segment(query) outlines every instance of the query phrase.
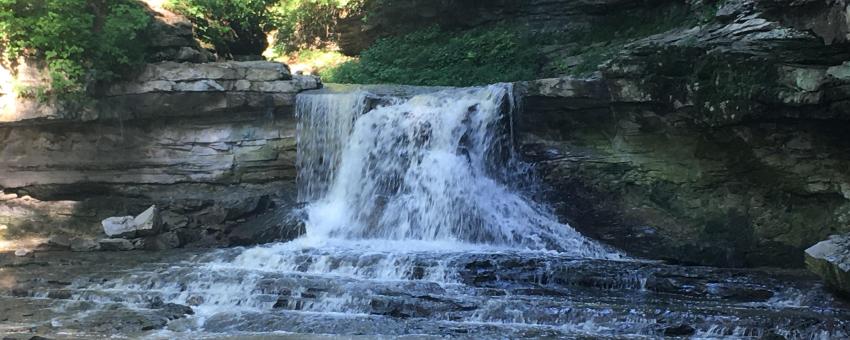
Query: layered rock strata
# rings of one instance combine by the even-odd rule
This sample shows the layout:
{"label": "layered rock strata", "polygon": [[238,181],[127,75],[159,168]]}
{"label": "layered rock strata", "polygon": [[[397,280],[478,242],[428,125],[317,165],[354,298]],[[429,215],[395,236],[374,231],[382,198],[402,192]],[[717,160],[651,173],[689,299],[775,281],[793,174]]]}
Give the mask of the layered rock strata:
{"label": "layered rock strata", "polygon": [[0,224],[5,225],[2,237],[8,239],[27,237],[101,237],[101,219],[135,214],[155,204],[159,208],[163,231],[177,236],[179,244],[217,245],[229,243],[228,234],[255,214],[291,202],[294,191],[296,145],[293,105],[297,92],[321,87],[317,78],[290,75],[286,65],[269,62],[226,62],[198,64],[167,62],[149,65],[134,79],[106,87],[93,104],[80,111],[47,111],[25,112],[0,124]]}

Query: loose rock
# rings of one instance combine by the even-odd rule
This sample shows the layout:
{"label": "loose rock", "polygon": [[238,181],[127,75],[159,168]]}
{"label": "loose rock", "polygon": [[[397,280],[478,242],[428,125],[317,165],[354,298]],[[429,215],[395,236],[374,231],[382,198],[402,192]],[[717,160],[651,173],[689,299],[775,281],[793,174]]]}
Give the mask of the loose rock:
{"label": "loose rock", "polygon": [[127,251],[134,249],[133,243],[126,239],[103,239],[99,241],[100,249],[106,251]]}
{"label": "loose rock", "polygon": [[156,206],[152,206],[134,218],[133,216],[111,217],[101,221],[105,234],[111,237],[132,238],[136,237],[153,235],[157,233],[160,223],[157,211]]}
{"label": "loose rock", "polygon": [[70,241],[70,247],[72,251],[79,252],[84,252],[95,251],[100,248],[99,244],[96,240],[83,238],[75,238]]}
{"label": "loose rock", "polygon": [[684,324],[666,328],[664,331],[664,336],[689,336],[695,334],[695,329],[691,326]]}
{"label": "loose rock", "polygon": [[831,236],[828,240],[820,242],[809,248],[805,252],[805,261],[808,269],[824,279],[829,286],[846,294],[850,294],[850,234]]}

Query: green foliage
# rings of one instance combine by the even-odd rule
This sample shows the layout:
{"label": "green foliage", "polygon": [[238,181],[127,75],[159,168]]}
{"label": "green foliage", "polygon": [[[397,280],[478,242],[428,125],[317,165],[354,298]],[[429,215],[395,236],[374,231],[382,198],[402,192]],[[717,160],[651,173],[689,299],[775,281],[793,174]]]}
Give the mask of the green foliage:
{"label": "green foliage", "polygon": [[271,8],[275,18],[275,24],[277,31],[275,53],[281,55],[289,54],[304,49],[326,49],[332,42],[339,19],[360,12],[367,0],[279,0],[276,5]]}
{"label": "green foliage", "polygon": [[236,54],[261,54],[266,47],[266,35],[276,31],[274,51],[277,55],[286,55],[304,49],[325,49],[332,43],[337,23],[340,18],[359,12],[364,6],[366,0],[169,0],[167,7],[186,16],[195,23],[200,39],[215,47],[219,55],[230,56]]}
{"label": "green foliage", "polygon": [[540,56],[536,49],[531,46],[522,31],[514,27],[482,27],[460,32],[444,31],[436,27],[432,27],[401,36],[378,40],[372,47],[363,52],[359,60],[345,63],[322,74],[325,81],[344,83],[396,83],[418,85],[436,85],[463,86],[532,79],[537,73],[540,62]]}
{"label": "green foliage", "polygon": [[7,59],[13,60],[20,56],[28,56],[42,59],[46,62],[51,80],[50,89],[35,89],[23,92],[36,93],[38,98],[53,95],[63,98],[76,97],[85,91],[87,82],[111,79],[128,67],[144,60],[144,39],[140,35],[150,22],[150,17],[141,4],[134,0],[0,0],[0,43]]}
{"label": "green foliage", "polygon": [[170,0],[166,3],[168,8],[186,16],[194,23],[200,39],[214,46],[219,54],[226,56],[249,54],[259,55],[265,50],[267,43],[265,34],[275,26],[276,20],[271,7],[277,4],[281,0]]}

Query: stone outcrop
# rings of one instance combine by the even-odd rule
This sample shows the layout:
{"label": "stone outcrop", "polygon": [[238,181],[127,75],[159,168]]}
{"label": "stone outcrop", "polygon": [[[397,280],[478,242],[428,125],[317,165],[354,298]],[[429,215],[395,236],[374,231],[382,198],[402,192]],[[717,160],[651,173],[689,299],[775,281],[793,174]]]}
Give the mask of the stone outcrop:
{"label": "stone outcrop", "polygon": [[152,206],[135,217],[131,216],[111,217],[105,219],[101,222],[105,234],[110,237],[125,238],[132,238],[144,236],[154,235],[158,233],[160,225],[160,221],[158,212],[156,206]]}
{"label": "stone outcrop", "polygon": [[563,77],[526,83],[525,111],[517,121],[524,156],[536,163],[551,190],[546,195],[561,216],[582,232],[642,257],[667,259],[675,262],[725,266],[803,266],[803,250],[832,234],[850,231],[850,153],[846,131],[850,128],[850,84],[846,75],[850,51],[846,42],[846,21],[808,22],[803,18],[829,17],[834,10],[848,8],[844,1],[728,1],[720,3],[709,22],[683,24],[625,45],[590,78]]}
{"label": "stone outcrop", "polygon": [[104,87],[94,102],[79,111],[57,110],[47,114],[21,114],[0,123],[0,224],[8,226],[3,238],[10,239],[63,235],[94,239],[102,237],[101,221],[108,217],[135,214],[156,204],[161,222],[160,233],[134,241],[134,248],[156,249],[191,243],[201,245],[228,245],[227,235],[250,216],[294,200],[295,158],[295,121],[293,106],[297,92],[322,86],[316,77],[291,76],[286,65],[269,62],[226,62],[199,64],[166,62],[149,65],[133,80]]}
{"label": "stone outcrop", "polygon": [[843,235],[833,235],[827,240],[818,243],[805,251],[806,256],[805,261],[808,268],[825,280],[827,284],[845,294],[850,296],[850,234]]}
{"label": "stone outcrop", "polygon": [[193,23],[185,17],[163,8],[163,0],[143,0],[147,5],[153,19],[146,32],[149,44],[149,54],[148,59],[153,62],[164,61],[190,62],[199,63],[215,61],[215,55],[203,48],[195,38]]}

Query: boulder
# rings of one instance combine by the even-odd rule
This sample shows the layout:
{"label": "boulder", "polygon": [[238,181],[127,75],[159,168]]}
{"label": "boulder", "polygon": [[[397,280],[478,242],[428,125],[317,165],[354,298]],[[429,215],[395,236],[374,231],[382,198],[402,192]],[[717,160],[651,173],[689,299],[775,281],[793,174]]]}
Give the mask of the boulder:
{"label": "boulder", "polygon": [[273,208],[263,213],[248,219],[239,224],[228,236],[228,241],[230,246],[246,246],[276,242],[284,242],[292,240],[304,234],[305,230],[303,210],[298,207],[290,205],[286,205]]}
{"label": "boulder", "polygon": [[154,250],[165,250],[177,248],[181,245],[180,239],[177,232],[172,231],[161,234],[135,240],[134,239],[135,249]]}
{"label": "boulder", "polygon": [[133,222],[136,227],[137,235],[142,235],[140,234],[149,235],[154,234],[158,231],[159,225],[159,217],[158,212],[155,205],[153,205],[134,218]]}
{"label": "boulder", "polygon": [[72,251],[77,252],[87,252],[99,250],[100,246],[96,240],[84,238],[74,238],[70,240],[69,245]]}
{"label": "boulder", "polygon": [[820,242],[805,250],[805,261],[808,269],[824,279],[828,286],[845,294],[850,294],[850,234],[832,236],[827,240]]}
{"label": "boulder", "polygon": [[56,234],[51,236],[47,239],[46,248],[49,250],[65,250],[70,249],[72,238],[65,234]]}
{"label": "boulder", "polygon": [[135,234],[134,223],[134,217],[130,216],[123,216],[121,217],[110,217],[102,221],[102,225],[105,233],[109,236],[126,236]]}
{"label": "boulder", "polygon": [[122,238],[130,238],[154,235],[159,231],[160,221],[156,206],[152,206],[134,218],[133,216],[111,217],[102,221],[103,229],[107,236]]}
{"label": "boulder", "polygon": [[111,239],[103,239],[99,241],[99,245],[101,250],[106,251],[128,251],[134,249],[134,245],[129,240],[121,238],[113,238]]}

